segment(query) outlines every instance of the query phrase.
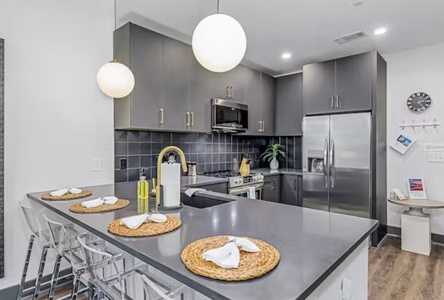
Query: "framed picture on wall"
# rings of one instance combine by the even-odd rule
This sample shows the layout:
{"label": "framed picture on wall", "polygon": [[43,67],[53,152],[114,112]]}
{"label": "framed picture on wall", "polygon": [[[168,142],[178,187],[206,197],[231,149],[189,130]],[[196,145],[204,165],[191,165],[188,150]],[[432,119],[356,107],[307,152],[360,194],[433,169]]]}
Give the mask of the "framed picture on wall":
{"label": "framed picture on wall", "polygon": [[408,186],[409,196],[411,200],[422,200],[427,199],[425,186],[422,178],[411,178],[407,179],[407,181]]}

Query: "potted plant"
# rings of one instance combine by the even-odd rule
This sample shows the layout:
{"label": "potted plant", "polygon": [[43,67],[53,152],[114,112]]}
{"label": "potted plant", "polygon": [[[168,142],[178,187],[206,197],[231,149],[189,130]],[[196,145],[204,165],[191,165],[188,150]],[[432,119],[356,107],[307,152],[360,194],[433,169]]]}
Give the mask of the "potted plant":
{"label": "potted plant", "polygon": [[270,169],[273,170],[277,170],[279,167],[279,163],[277,159],[278,157],[285,159],[286,157],[285,152],[283,151],[285,147],[281,145],[276,143],[269,146],[268,147],[265,152],[261,155],[262,160],[270,163]]}

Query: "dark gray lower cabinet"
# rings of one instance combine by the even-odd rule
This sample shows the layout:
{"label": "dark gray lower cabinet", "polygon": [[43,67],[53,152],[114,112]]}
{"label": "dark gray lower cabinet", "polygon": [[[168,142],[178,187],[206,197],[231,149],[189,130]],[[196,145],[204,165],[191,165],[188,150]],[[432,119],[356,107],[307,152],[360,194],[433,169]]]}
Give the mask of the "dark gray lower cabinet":
{"label": "dark gray lower cabinet", "polygon": [[266,176],[263,190],[262,195],[262,200],[267,201],[279,203],[281,202],[281,175],[274,175],[270,176]]}
{"label": "dark gray lower cabinet", "polygon": [[286,174],[282,176],[282,203],[292,205],[298,206],[302,206],[302,175],[290,175]]}

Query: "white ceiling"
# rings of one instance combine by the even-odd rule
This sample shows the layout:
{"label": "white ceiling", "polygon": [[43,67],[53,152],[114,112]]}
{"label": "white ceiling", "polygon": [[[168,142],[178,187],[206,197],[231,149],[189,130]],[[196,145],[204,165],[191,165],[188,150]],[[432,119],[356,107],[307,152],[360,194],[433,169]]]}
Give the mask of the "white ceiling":
{"label": "white ceiling", "polygon": [[[300,71],[304,64],[358,53],[375,49],[383,53],[394,52],[444,42],[444,0],[220,0],[220,11],[236,18],[244,28],[247,36],[248,46],[244,63],[255,67],[275,76]],[[118,0],[117,5],[119,26],[130,21],[189,43],[195,26],[206,16],[215,12],[217,0]],[[361,30],[365,31],[371,36],[342,45],[336,44],[332,39]],[[381,36],[373,36],[373,30],[379,27],[387,27],[388,32]],[[292,58],[286,61],[281,58],[282,52],[292,52]],[[355,6],[357,2],[362,2],[362,5]]]}

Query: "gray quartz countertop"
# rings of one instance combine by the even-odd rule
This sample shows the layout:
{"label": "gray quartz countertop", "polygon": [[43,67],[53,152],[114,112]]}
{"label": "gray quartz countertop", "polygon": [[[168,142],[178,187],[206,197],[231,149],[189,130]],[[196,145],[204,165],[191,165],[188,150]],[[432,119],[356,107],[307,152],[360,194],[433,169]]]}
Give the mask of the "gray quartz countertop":
{"label": "gray quartz countertop", "polygon": [[259,169],[255,169],[251,170],[251,173],[262,173],[264,176],[271,175],[287,174],[292,175],[303,175],[303,173],[301,169],[290,169],[286,168],[282,169],[278,169],[277,171],[272,171],[271,169],[267,168],[263,168]]}
{"label": "gray quartz countertop", "polygon": [[[175,231],[160,236],[141,238],[128,238],[116,236],[108,232],[107,227],[115,219],[137,214],[137,182],[130,182],[100,186],[86,187],[93,191],[93,195],[82,200],[93,199],[101,196],[114,195],[131,200],[130,206],[121,210],[98,214],[77,214],[69,211],[69,206],[81,200],[53,202],[40,200],[43,192],[27,194],[28,198],[85,229],[212,299],[271,299],[275,300],[306,299],[378,226],[378,221],[256,200],[213,193],[204,193],[193,196],[203,200],[218,199],[236,200],[212,207],[201,209],[186,206],[173,214],[182,220],[182,226]],[[242,282],[225,282],[210,279],[196,275],[187,270],[180,258],[181,251],[189,244],[195,240],[218,235],[246,236],[264,240],[278,249],[281,255],[280,263],[274,270],[261,278]]]}
{"label": "gray quartz countertop", "polygon": [[199,186],[203,186],[212,184],[223,183],[228,181],[228,179],[224,178],[211,177],[209,176],[197,175],[199,176],[182,176],[182,180],[181,185],[184,186],[188,187]]}

